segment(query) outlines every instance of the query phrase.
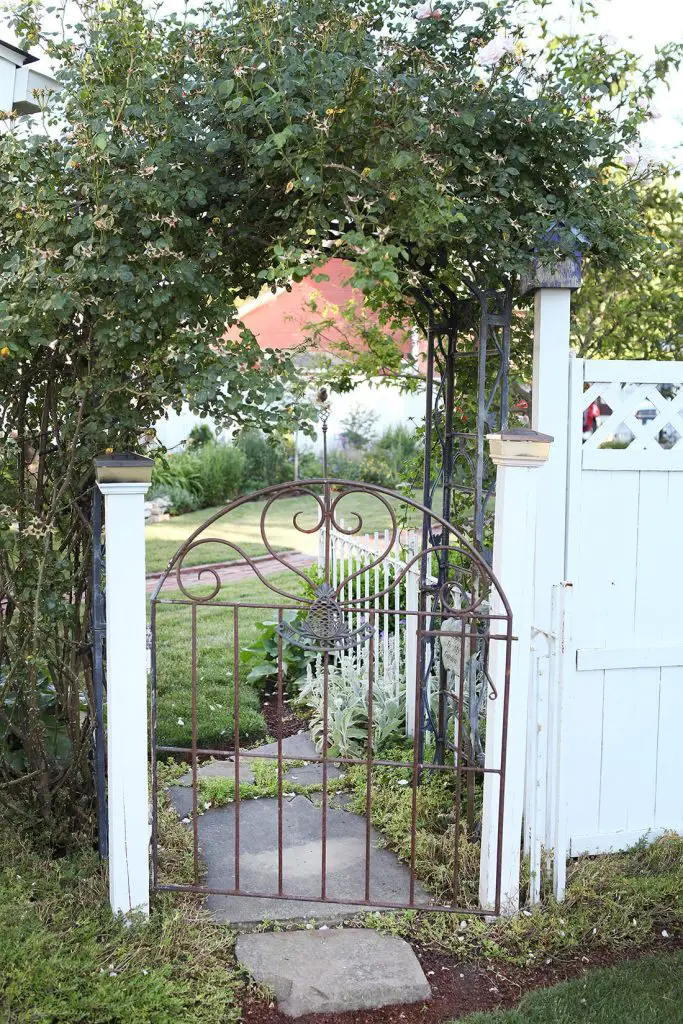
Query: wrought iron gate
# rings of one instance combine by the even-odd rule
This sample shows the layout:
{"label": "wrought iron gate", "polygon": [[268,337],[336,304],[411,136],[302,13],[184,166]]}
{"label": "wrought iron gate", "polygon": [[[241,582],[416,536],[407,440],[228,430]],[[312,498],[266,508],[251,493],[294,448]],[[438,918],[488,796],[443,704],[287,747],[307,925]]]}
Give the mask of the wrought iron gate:
{"label": "wrought iron gate", "polygon": [[[502,829],[505,780],[505,728],[499,750],[483,752],[471,739],[481,734],[468,719],[490,700],[501,700],[507,716],[511,634],[511,610],[485,558],[447,521],[419,503],[382,487],[325,478],[271,487],[236,500],[207,520],[181,547],[158,582],[151,600],[153,801],[153,885],[158,889],[386,908],[478,912],[460,894],[462,845],[477,838],[483,779],[487,772],[499,776],[499,837]],[[285,667],[291,651],[305,652],[312,662],[309,672],[320,693],[317,753],[304,759],[320,769],[320,835],[318,867],[305,879],[288,877],[282,833],[288,827],[287,756],[282,750],[286,692]],[[274,624],[273,666],[278,733],[271,749],[246,753],[240,688],[245,620],[270,616]],[[411,794],[407,884],[390,899],[373,891],[371,863],[378,854],[373,831],[373,774],[378,770],[394,770],[397,784]],[[401,758],[387,757],[378,743],[378,710],[394,675],[379,634],[384,622],[393,631],[402,629],[407,616],[416,617],[418,642],[414,678],[415,733]],[[191,767],[192,799],[188,819],[193,841],[194,878],[190,884],[167,877],[160,862],[158,757],[183,757]],[[199,769],[201,758],[231,758],[233,776],[227,857],[233,862],[229,886],[214,887],[203,878],[199,831]],[[365,855],[354,892],[337,890],[330,852],[331,793],[336,786],[333,775],[354,765],[365,769]],[[277,772],[272,871],[263,870],[256,885],[245,879],[245,854],[241,847],[240,822],[248,796],[242,773],[259,759],[275,763]],[[415,866],[423,787],[433,773],[440,775],[452,796],[452,810],[443,828],[452,856],[448,898],[434,899],[422,886]],[[199,622],[204,614],[212,614],[226,640],[221,650],[226,679],[225,701],[212,710],[227,721],[225,705],[233,703],[233,724],[222,745],[202,745],[198,728],[198,709],[202,703],[203,656]],[[342,753],[331,745],[334,681],[344,669],[362,678],[362,697],[369,727],[361,751]],[[191,744],[173,743],[160,726],[159,711],[167,697],[166,676],[173,658],[176,672],[181,630],[187,639],[189,702],[172,710],[182,724],[190,720]],[[350,537],[362,533],[368,517],[387,528],[386,539],[363,567],[338,572],[329,555],[331,529]],[[449,701],[447,751],[437,762],[426,744],[423,710],[433,675],[435,702]],[[319,553],[317,569],[309,573],[292,552],[277,551],[278,536],[271,519],[277,510],[291,516],[292,527]],[[408,524],[422,529],[423,547],[406,555],[404,567],[382,577],[381,566]],[[253,596],[243,597],[243,583],[230,578],[229,563],[216,561],[221,548],[237,559],[251,580]],[[418,608],[406,608],[405,579],[414,565],[419,565]],[[173,647],[160,636],[162,617],[172,612],[176,623]],[[496,678],[490,675],[491,652],[498,646]],[[496,913],[500,906],[500,860],[496,880]],[[256,504],[253,524],[245,524],[245,510]],[[214,562],[187,576],[192,567],[208,561]],[[265,558],[279,571],[267,574]],[[221,533],[212,535],[212,527],[220,522]]]}

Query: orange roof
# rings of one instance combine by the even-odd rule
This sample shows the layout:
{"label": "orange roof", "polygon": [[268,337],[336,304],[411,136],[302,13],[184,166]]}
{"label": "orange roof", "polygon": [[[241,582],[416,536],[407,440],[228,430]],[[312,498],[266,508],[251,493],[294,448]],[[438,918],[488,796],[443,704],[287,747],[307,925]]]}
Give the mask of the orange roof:
{"label": "orange roof", "polygon": [[[326,275],[328,279],[319,282],[310,277],[292,284],[291,291],[268,292],[244,305],[240,311],[241,321],[255,336],[261,348],[284,349],[303,347],[313,351],[338,354],[340,341],[348,349],[362,351],[367,347],[361,334],[354,334],[351,322],[342,317],[342,311],[350,303],[355,303],[362,319],[374,327],[378,322],[377,314],[364,308],[364,297],[361,291],[346,284],[352,273],[352,265],[343,260],[334,258],[313,273]],[[394,336],[406,354],[411,350],[412,344],[409,329],[404,332],[395,332]],[[311,340],[311,324],[319,324],[334,319],[339,326],[325,327],[320,335]],[[240,334],[239,326],[234,326],[226,333],[226,338],[237,340]]]}

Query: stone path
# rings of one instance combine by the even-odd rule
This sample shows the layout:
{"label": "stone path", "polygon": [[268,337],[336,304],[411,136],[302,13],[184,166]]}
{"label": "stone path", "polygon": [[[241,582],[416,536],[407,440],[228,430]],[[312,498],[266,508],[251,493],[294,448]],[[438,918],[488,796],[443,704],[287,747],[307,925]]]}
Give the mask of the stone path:
{"label": "stone path", "polygon": [[[322,862],[321,840],[323,819],[319,793],[316,800],[290,793],[283,801],[282,822],[282,862],[283,892],[294,899],[284,900],[270,897],[208,895],[206,905],[216,920],[251,926],[265,920],[311,919],[336,922],[364,908],[343,901],[365,899],[366,818],[343,809],[342,795],[335,801],[334,780],[340,769],[329,766],[326,870],[327,896],[340,903],[313,903],[321,894]],[[278,799],[265,798],[240,801],[240,889],[247,892],[272,893],[278,892]],[[228,889],[235,888],[235,804],[231,804],[199,814],[197,823],[200,852],[207,869],[204,881],[208,888]],[[370,899],[376,902],[406,903],[409,897],[409,868],[384,846],[380,833],[370,828]],[[168,792],[178,815],[191,823],[192,807],[191,772]],[[307,733],[283,740],[283,755],[292,760],[313,756],[315,749]],[[289,768],[285,780],[307,784],[322,781],[322,765]],[[232,762],[224,761],[199,769],[206,774],[235,774]],[[427,904],[430,898],[416,883],[415,902]],[[273,752],[277,745],[270,744],[248,753]],[[249,768],[248,760],[240,769]]]}
{"label": "stone path", "polygon": [[[258,578],[251,563],[241,561],[218,563],[182,569],[181,574],[185,586],[214,583],[213,573],[205,572],[204,576],[200,577],[201,570],[215,570],[223,582],[235,581]],[[271,556],[260,556],[253,559],[260,573],[267,575],[286,571],[287,567]],[[287,560],[287,564],[299,569],[308,569],[316,560],[313,556],[297,551],[278,553]],[[149,573],[146,578],[146,588],[148,593],[153,592],[163,572]],[[163,584],[162,591],[178,589],[176,576],[173,571]]]}
{"label": "stone path", "polygon": [[328,1013],[377,1008],[384,1006],[419,1002],[431,998],[431,989],[418,960],[410,945],[399,938],[361,929],[350,929],[241,935],[237,940],[236,953],[238,960],[252,975],[257,982],[273,989],[280,1012],[293,1017],[323,1012]]}

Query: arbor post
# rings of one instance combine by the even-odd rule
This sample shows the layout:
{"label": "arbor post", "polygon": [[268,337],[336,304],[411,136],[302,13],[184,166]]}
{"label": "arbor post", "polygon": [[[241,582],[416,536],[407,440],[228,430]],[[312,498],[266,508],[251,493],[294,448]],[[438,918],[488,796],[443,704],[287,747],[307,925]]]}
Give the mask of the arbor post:
{"label": "arbor post", "polygon": [[149,913],[149,826],[145,561],[144,528],[144,496],[150,484],[153,463],[151,459],[129,453],[99,457],[95,461],[98,486],[105,499],[107,724],[108,806],[109,836],[109,893],[113,913],[127,915],[134,911]]}
{"label": "arbor post", "polygon": [[[548,461],[552,438],[532,430],[513,430],[489,436],[490,455],[497,468],[493,558],[493,571],[511,607],[513,637],[506,699],[506,643],[491,642],[490,674],[497,693],[496,700],[488,699],[486,721],[486,751],[484,793],[480,869],[480,904],[485,909],[494,909],[500,880],[500,911],[505,914],[515,913],[519,905],[521,844],[524,797],[531,642],[538,469]],[[495,594],[492,603],[492,614],[506,614],[499,595]],[[496,774],[503,767],[504,775]]]}

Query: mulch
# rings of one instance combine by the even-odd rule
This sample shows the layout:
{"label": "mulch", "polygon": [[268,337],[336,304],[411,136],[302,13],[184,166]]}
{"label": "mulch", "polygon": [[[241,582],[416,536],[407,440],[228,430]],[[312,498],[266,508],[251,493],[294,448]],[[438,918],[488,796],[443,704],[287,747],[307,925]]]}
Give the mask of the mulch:
{"label": "mulch", "polygon": [[299,733],[307,727],[307,720],[299,714],[291,709],[289,705],[285,702],[282,720],[278,713],[277,695],[273,693],[265,693],[261,703],[260,711],[266,722],[268,735],[277,738],[281,722],[283,739]]}
{"label": "mulch", "polygon": [[[636,959],[655,953],[670,952],[683,946],[683,936],[665,940],[657,936],[649,946],[631,951],[626,957],[623,951],[598,950],[561,961],[553,961],[527,968],[489,963],[460,964],[449,956],[414,947],[432,988],[433,996],[429,1002],[394,1006],[372,1011],[307,1015],[296,1019],[301,1024],[419,1024],[444,1024],[472,1012],[513,1008],[525,993],[583,975],[588,969],[621,963],[626,959]],[[243,1024],[291,1024],[292,1018],[279,1013],[274,1004],[252,997],[243,1002]]]}

